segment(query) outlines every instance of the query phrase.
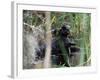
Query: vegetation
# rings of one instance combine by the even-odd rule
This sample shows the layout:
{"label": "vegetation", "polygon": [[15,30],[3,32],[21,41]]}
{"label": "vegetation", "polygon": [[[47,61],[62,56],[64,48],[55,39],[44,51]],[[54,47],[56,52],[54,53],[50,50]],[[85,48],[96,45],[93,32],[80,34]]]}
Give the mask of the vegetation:
{"label": "vegetation", "polygon": [[[91,20],[91,14],[89,13],[83,13],[67,12],[50,12],[50,26],[51,31],[55,29],[59,30],[60,28],[61,30],[62,25],[65,24],[69,25],[70,30],[71,34],[70,34],[72,38],[77,45],[78,48],[79,46],[80,50],[79,54],[80,54],[79,58],[78,57],[75,57],[79,59],[77,59],[79,61],[77,65],[75,60],[74,63],[69,59],[70,60],[68,64],[71,66],[69,67],[74,66],[90,66],[91,64],[91,42],[90,44],[91,36],[91,24],[90,26]],[[37,27],[37,28],[41,27],[45,33],[44,36],[44,41],[46,37],[46,35],[45,34],[49,32],[51,32],[47,30],[46,20],[47,16],[45,14],[47,13],[44,11],[35,11],[27,10],[23,10],[23,23],[28,24],[26,25]],[[58,66],[62,67],[64,65],[60,65],[54,66],[56,65],[55,62],[56,62],[54,56],[52,59],[52,67],[60,67]],[[66,49],[61,46],[59,47],[62,48],[62,53],[65,53],[67,54]],[[68,61],[67,57],[62,56],[64,57],[64,59]],[[63,45],[62,42],[60,42],[58,41],[59,44],[62,45]],[[58,34],[57,32],[56,34]],[[63,55],[65,54],[61,54]],[[59,35],[58,36],[59,38]],[[52,57],[52,54],[51,55]]]}

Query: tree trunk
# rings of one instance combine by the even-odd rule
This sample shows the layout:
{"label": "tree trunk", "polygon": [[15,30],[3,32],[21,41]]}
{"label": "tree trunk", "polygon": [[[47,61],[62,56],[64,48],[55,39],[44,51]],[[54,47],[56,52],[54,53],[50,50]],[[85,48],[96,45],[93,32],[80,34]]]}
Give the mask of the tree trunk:
{"label": "tree trunk", "polygon": [[[45,13],[46,17],[46,51],[44,61],[44,68],[48,68],[51,67],[51,41],[52,35],[50,31],[51,29],[51,19],[50,14],[52,13],[48,12],[47,12]],[[49,32],[49,33],[48,34],[48,32]]]}

